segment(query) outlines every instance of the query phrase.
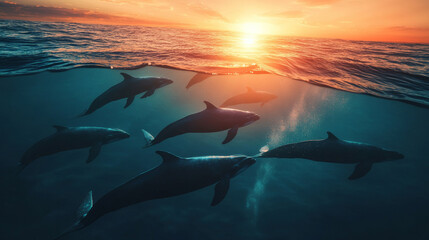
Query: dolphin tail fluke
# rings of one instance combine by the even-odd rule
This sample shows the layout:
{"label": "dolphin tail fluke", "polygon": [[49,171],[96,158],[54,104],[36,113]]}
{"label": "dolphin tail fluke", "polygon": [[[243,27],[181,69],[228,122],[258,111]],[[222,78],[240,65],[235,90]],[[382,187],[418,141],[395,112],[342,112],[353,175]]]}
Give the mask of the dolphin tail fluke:
{"label": "dolphin tail fluke", "polygon": [[146,143],[146,144],[143,148],[149,147],[149,146],[153,145],[153,142],[155,138],[147,131],[143,129],[142,128],[142,132],[143,132]]}
{"label": "dolphin tail fluke", "polygon": [[58,240],[71,233],[79,230],[87,226],[81,222],[82,219],[86,217],[86,216],[93,206],[93,204],[92,191],[89,191],[89,192],[80,206],[77,213],[78,214],[78,218],[79,220],[73,225],[65,231],[56,237],[54,240]]}

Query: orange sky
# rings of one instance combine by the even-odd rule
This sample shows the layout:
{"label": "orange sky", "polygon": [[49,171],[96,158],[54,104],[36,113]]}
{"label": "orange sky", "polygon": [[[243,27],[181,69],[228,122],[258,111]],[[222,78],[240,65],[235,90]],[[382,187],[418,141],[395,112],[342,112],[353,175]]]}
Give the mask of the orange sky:
{"label": "orange sky", "polygon": [[294,0],[290,1],[280,0],[222,0],[210,1],[178,0],[70,0],[66,1],[46,0],[18,0],[0,1],[0,18],[52,21],[64,21],[115,24],[137,24],[163,26],[170,26],[221,30],[244,31],[249,32],[282,35],[333,38],[380,41],[420,42],[429,43],[429,0]]}

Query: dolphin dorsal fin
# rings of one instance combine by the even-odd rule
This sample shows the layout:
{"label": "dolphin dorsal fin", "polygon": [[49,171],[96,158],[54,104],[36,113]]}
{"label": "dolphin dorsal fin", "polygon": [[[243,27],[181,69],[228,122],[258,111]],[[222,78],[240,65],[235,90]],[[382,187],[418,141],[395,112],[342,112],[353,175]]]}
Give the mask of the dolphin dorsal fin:
{"label": "dolphin dorsal fin", "polygon": [[206,110],[217,109],[217,107],[211,103],[207,101],[204,101],[204,102],[206,105]]}
{"label": "dolphin dorsal fin", "polygon": [[254,90],[250,87],[246,87],[248,92],[254,92]]}
{"label": "dolphin dorsal fin", "polygon": [[173,161],[178,160],[181,158],[168,152],[162,151],[156,151],[157,154],[160,155],[163,160],[164,163]]}
{"label": "dolphin dorsal fin", "polygon": [[68,129],[68,127],[61,126],[57,125],[53,125],[53,126],[57,131],[58,132]]}
{"label": "dolphin dorsal fin", "polygon": [[328,139],[331,140],[339,140],[334,134],[329,131],[327,131]]}
{"label": "dolphin dorsal fin", "polygon": [[133,79],[135,78],[130,75],[126,73],[119,73],[124,77],[124,81],[127,81]]}

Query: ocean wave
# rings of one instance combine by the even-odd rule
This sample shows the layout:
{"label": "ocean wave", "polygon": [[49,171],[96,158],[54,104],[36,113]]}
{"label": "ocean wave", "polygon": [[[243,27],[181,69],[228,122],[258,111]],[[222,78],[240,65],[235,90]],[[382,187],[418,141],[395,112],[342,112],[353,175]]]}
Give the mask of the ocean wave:
{"label": "ocean wave", "polygon": [[293,79],[351,92],[398,100],[424,107],[429,107],[429,45],[417,44],[374,42],[268,36],[259,36],[249,40],[249,36],[230,32],[216,32],[192,30],[135,26],[116,26],[69,23],[55,23],[0,20],[0,73],[2,77],[36,73],[44,71],[62,71],[79,67],[94,67],[128,69],[142,68],[148,65],[193,71],[206,74],[245,74],[268,73],[281,75]]}

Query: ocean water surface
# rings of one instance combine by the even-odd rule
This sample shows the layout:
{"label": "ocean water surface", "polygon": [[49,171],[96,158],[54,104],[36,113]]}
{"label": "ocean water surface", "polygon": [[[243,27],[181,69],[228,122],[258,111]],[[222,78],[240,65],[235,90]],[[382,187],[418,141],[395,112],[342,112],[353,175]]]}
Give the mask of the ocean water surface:
{"label": "ocean water surface", "polygon": [[[0,239],[52,239],[76,221],[76,211],[88,192],[92,189],[95,202],[115,187],[160,164],[162,159],[154,152],[161,149],[183,157],[239,154],[255,155],[263,145],[272,148],[285,144],[327,137],[326,132],[330,131],[342,139],[367,143],[405,154],[405,159],[374,164],[369,174],[353,182],[347,179],[355,165],[314,162],[302,159],[257,159],[257,163],[233,179],[227,196],[218,206],[210,207],[214,186],[180,196],[141,203],[106,215],[86,228],[67,236],[63,240],[80,239],[116,240],[121,239],[185,240],[210,239],[216,240],[351,239],[429,239],[429,176],[428,45],[347,41],[342,40],[249,36],[232,33],[132,26],[113,26],[0,20],[0,122],[1,142],[0,184],[2,191],[0,202]],[[204,109],[204,99],[218,106],[230,97],[246,91],[246,87],[273,93],[279,97],[262,107],[258,104],[239,105],[235,108],[256,112],[261,119],[239,130],[235,139],[226,145],[221,144],[227,132],[182,135],[148,148],[141,148],[145,143],[141,128],[155,134],[171,122]],[[35,142],[55,132],[52,125],[117,127],[130,133],[131,138],[103,146],[100,155],[92,163],[86,164],[88,149],[64,152],[38,159],[16,177],[16,169],[22,154]],[[154,95],[144,99],[136,98],[131,106],[124,110],[125,100],[113,102],[85,117],[78,117],[96,97],[112,86],[122,81],[121,71],[136,77],[159,76],[172,79],[174,83],[156,91]],[[188,82],[200,74],[211,74],[205,80],[187,89]]]}
{"label": "ocean water surface", "polygon": [[357,93],[362,93],[404,101],[429,107],[429,45],[421,44],[372,42],[273,36],[227,32],[133,26],[94,25],[71,23],[55,23],[0,20],[0,76],[35,73],[47,70],[63,70],[86,66],[112,68],[139,68],[148,64],[183,69],[212,74],[272,73],[294,79]]}

